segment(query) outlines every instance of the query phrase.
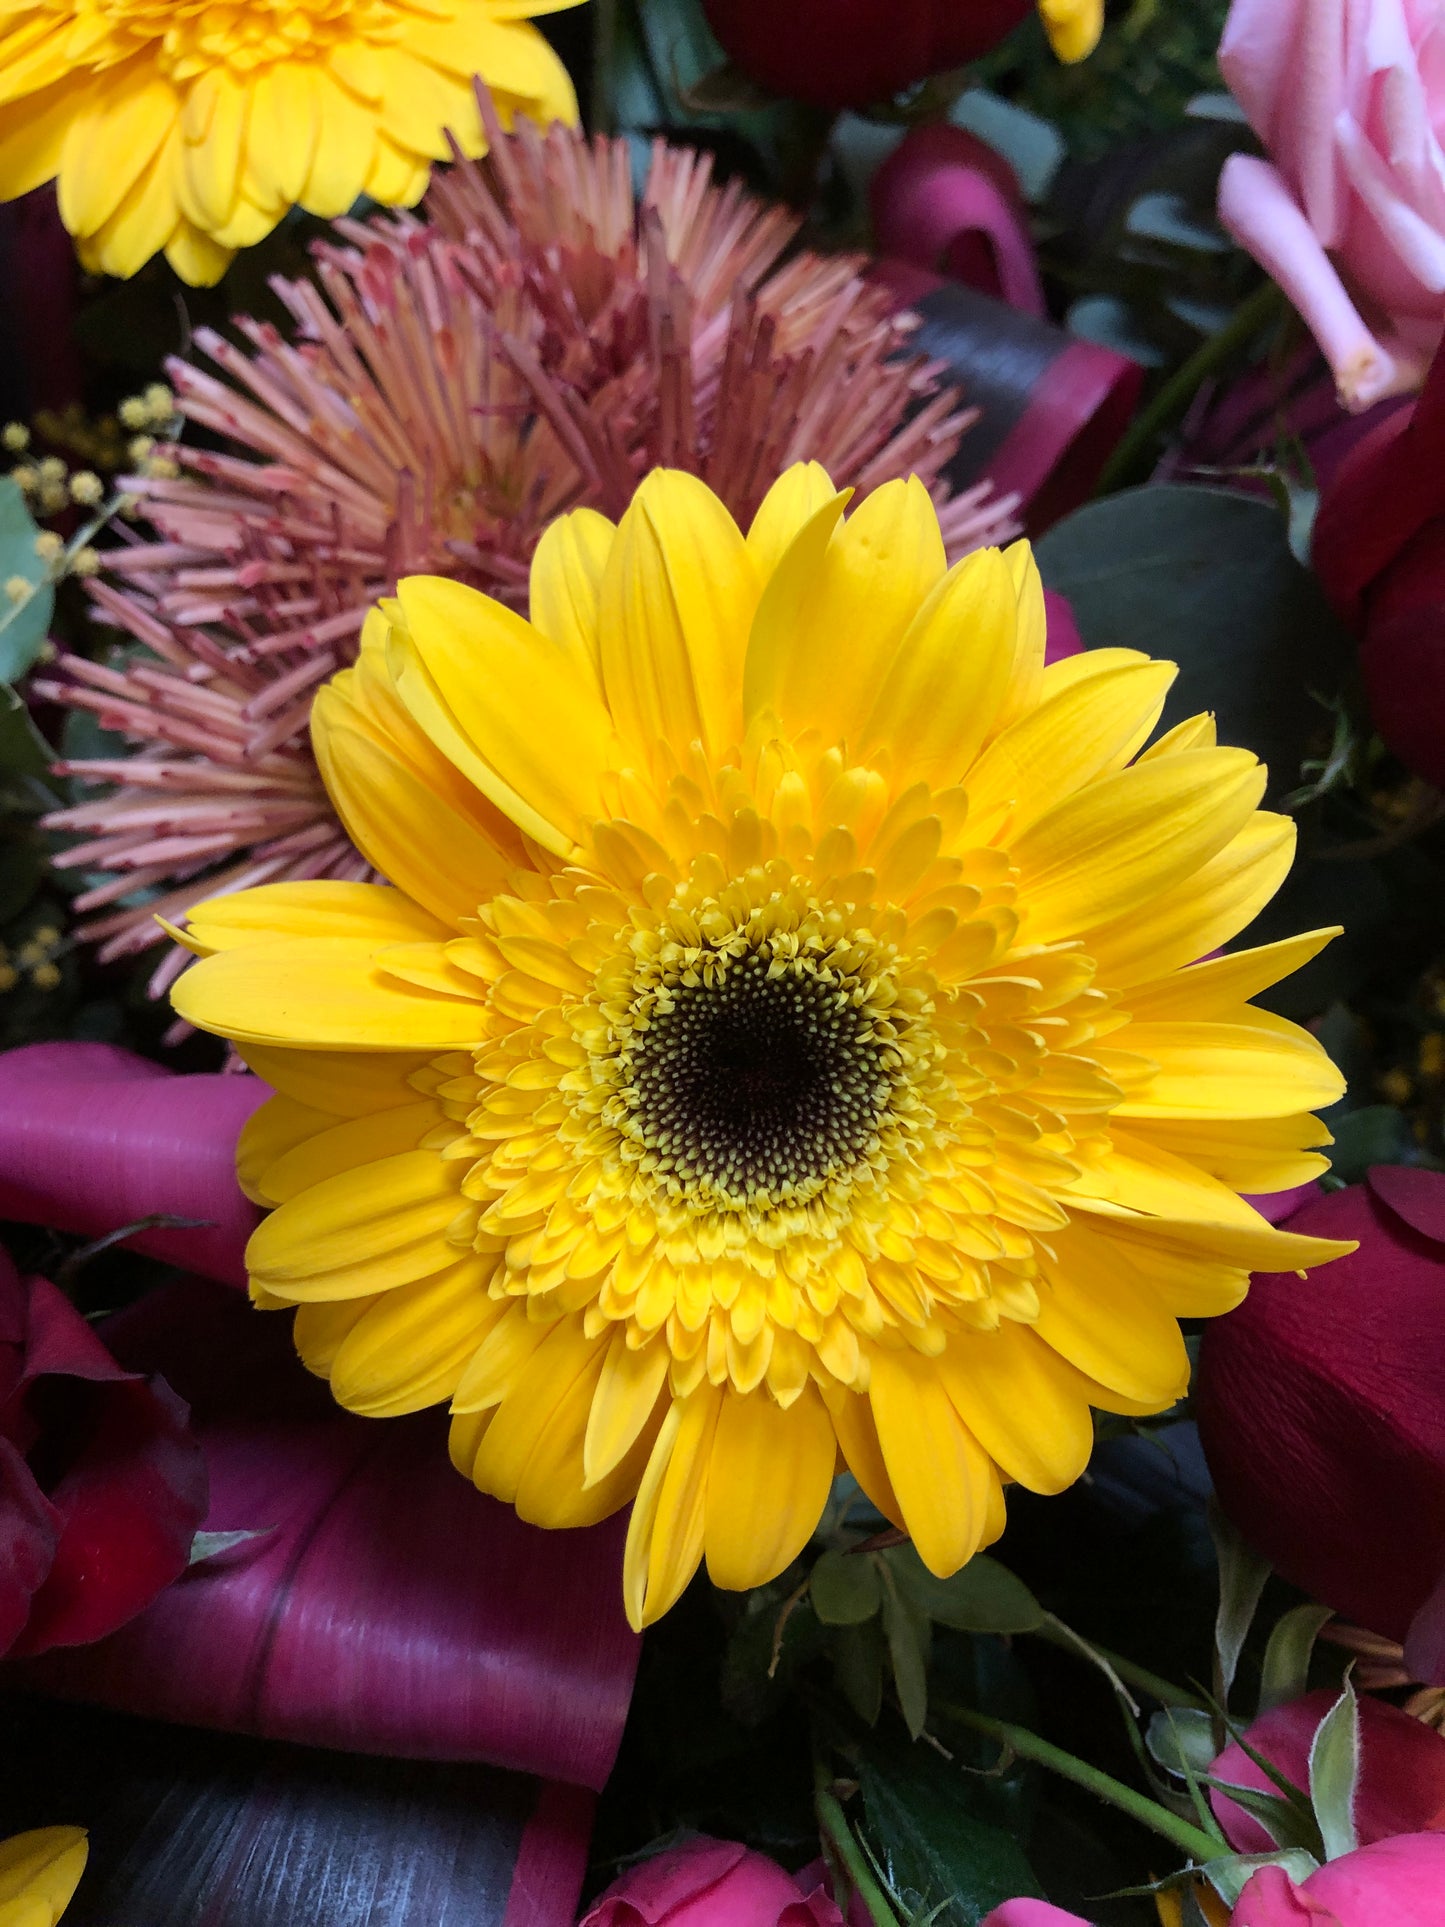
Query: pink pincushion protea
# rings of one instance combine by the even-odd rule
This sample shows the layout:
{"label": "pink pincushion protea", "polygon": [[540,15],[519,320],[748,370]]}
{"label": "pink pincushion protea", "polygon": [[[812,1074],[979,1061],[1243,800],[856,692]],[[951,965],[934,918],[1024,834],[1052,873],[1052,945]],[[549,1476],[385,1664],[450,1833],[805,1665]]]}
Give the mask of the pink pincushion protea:
{"label": "pink pincushion protea", "polygon": [[[78,897],[81,928],[107,959],[139,952],[161,937],[154,913],[176,918],[201,899],[268,881],[369,876],[330,807],[312,759],[307,725],[316,688],[354,657],[364,613],[405,574],[448,574],[524,609],[532,551],[547,523],[579,503],[619,516],[642,474],[662,463],[699,473],[745,526],[779,471],[808,457],[864,492],[912,471],[932,490],[951,557],[1013,535],[1013,504],[982,485],[953,497],[942,474],[972,419],[935,364],[904,352],[914,322],[866,279],[861,257],[791,253],[797,218],[710,178],[709,157],[657,143],[645,193],[635,196],[627,143],[523,124],[509,135],[493,124],[488,165],[462,164],[433,187],[427,223],[410,216],[340,224],[317,252],[316,282],[276,282],[295,332],[242,320],[249,352],[204,329],[195,344],[220,373],[177,359],[167,366],[180,411],[224,446],[180,447],[152,473],[128,480],[155,534],[108,552],[95,611],[136,643],[109,667],[69,656],[38,693],[95,715],[138,745],[133,755],[61,762],[59,773],[108,786],[98,798],[52,814],[48,825],[82,837],[58,862],[112,875]],[[171,951],[152,980],[158,993],[186,961]]]}

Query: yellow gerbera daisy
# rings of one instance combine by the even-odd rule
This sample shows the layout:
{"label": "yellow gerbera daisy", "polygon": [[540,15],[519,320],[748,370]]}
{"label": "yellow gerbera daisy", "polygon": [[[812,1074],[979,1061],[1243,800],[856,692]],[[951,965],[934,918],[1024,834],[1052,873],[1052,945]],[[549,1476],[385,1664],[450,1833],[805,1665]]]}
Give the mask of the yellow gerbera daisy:
{"label": "yellow gerbera daisy", "polygon": [[0,200],[15,197],[58,176],[60,212],[88,268],[128,277],[162,249],[181,278],[201,286],[218,280],[235,250],[259,242],[294,204],[327,218],[344,214],[362,193],[388,205],[413,205],[425,190],[431,161],[447,157],[447,128],[470,155],[487,151],[472,76],[486,80],[505,125],[519,112],[546,121],[578,117],[566,69],[526,17],[577,4],[579,0],[227,0],[0,0]]}
{"label": "yellow gerbera daisy", "polygon": [[53,1927],[61,1919],[76,1889],[88,1857],[86,1832],[76,1827],[55,1826],[18,1834],[0,1842],[0,1927]]}
{"label": "yellow gerbera daisy", "polygon": [[648,476],[618,527],[584,509],[552,525],[532,566],[531,621],[452,581],[412,577],[369,618],[358,663],[320,694],[313,726],[322,773],[350,834],[394,885],[273,885],[199,906],[188,939],[206,958],[174,992],[182,1016],[231,1038],[276,1092],[245,1132],[242,1180],[273,1211],[248,1250],[257,1302],[298,1306],[298,1348],[351,1410],[386,1416],[450,1399],[456,1466],[532,1521],[557,1528],[596,1521],[634,1498],[624,1582],[634,1625],[665,1612],[704,1558],[719,1585],[746,1588],[778,1574],[809,1540],[841,1459],[937,1574],[951,1573],[1002,1529],[1004,1480],[1054,1492],[1079,1476],[1091,1449],[1090,1405],[1135,1414],[1168,1407],[1188,1378],[1177,1317],[1226,1311],[1244,1295],[1249,1267],[1303,1268],[1346,1248],[1277,1232],[1237,1196],[1307,1180],[1329,1135],[1306,1112],[1339,1097],[1342,1080],[1311,1035],[1245,1001],[1317,952],[1328,931],[1198,964],[1268,900],[1290,865],[1293,824],[1258,810],[1265,772],[1198,717],[1144,750],[1175,671],[1129,650],[1101,650],[1045,668],[1043,591],[1027,544],[947,565],[933,505],[916,479],[879,488],[849,517],[822,468],[808,464],[775,484],[746,537],[700,480],[669,470]]}

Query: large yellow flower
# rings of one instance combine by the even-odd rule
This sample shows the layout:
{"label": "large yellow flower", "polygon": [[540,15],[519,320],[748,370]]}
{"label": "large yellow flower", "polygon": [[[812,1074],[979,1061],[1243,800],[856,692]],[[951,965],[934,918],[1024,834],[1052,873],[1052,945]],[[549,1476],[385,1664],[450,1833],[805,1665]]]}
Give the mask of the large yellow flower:
{"label": "large yellow flower", "polygon": [[69,1904],[89,1856],[86,1835],[81,1828],[58,1826],[34,1830],[0,1841],[0,1927],[55,1927]]}
{"label": "large yellow flower", "polygon": [[840,1460],[942,1575],[1001,1531],[1004,1480],[1054,1492],[1078,1476],[1091,1450],[1091,1406],[1137,1414],[1170,1405],[1188,1378],[1177,1317],[1229,1310],[1254,1267],[1303,1268],[1346,1248],[1277,1232],[1235,1194],[1293,1186],[1319,1171],[1326,1132],[1306,1112],[1339,1097],[1342,1081],[1312,1036],[1245,1001],[1318,951],[1327,931],[1199,964],[1272,896],[1292,858],[1292,824],[1258,810],[1265,772],[1198,717],[1144,750],[1175,671],[1133,652],[1103,649],[1045,669],[1043,592],[1026,544],[947,565],[932,503],[918,481],[888,483],[843,520],[844,499],[813,464],[780,479],[745,537],[700,480],[655,471],[617,527],[584,509],[552,525],[532,567],[531,622],[460,584],[413,577],[368,620],[360,660],[317,700],[314,734],[324,777],[353,839],[395,886],[286,883],[208,902],[195,910],[190,941],[206,958],[174,992],[185,1018],[232,1038],[276,1092],[242,1140],[243,1180],[273,1210],[248,1251],[258,1303],[298,1306],[298,1348],[351,1410],[386,1416],[450,1399],[455,1464],[530,1520],[559,1528],[597,1520],[634,1498],[624,1584],[634,1624],[666,1611],[704,1557],[717,1583],[745,1588],[779,1573],[809,1540]]}
{"label": "large yellow flower", "polygon": [[501,118],[576,119],[576,101],[563,65],[525,17],[577,4],[576,0],[188,0],[0,0],[0,200],[17,196],[58,176],[60,211],[88,268],[128,277],[162,248],[179,276],[201,286],[218,280],[235,250],[259,242],[293,204],[327,217],[343,214],[362,193],[389,205],[412,205],[425,189],[431,160],[447,157],[447,128],[471,155],[487,151],[472,76],[488,82]]}

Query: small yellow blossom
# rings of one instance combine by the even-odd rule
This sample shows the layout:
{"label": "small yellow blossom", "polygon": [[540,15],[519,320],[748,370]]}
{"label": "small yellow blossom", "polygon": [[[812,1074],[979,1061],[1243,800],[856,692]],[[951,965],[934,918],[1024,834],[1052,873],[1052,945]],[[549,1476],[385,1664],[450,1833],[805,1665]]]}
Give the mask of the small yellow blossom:
{"label": "small yellow blossom", "polygon": [[52,924],[47,923],[36,928],[33,934],[35,941],[48,948],[54,947],[60,942],[61,934],[58,928]]}
{"label": "small yellow blossom", "polygon": [[90,470],[81,470],[71,476],[69,485],[70,495],[76,503],[86,506],[97,506],[103,499],[105,491],[100,477]]}
{"label": "small yellow blossom", "polygon": [[130,460],[137,463],[145,461],[153,452],[156,445],[154,437],[148,434],[140,434],[133,437],[127,445],[127,454]]}
{"label": "small yellow blossom", "polygon": [[58,987],[61,981],[61,971],[54,962],[48,961],[35,967],[30,978],[34,986],[41,991],[48,992]]}
{"label": "small yellow blossom", "polygon": [[14,989],[19,980],[19,974],[14,966],[7,962],[0,964],[0,995]]}
{"label": "small yellow blossom", "polygon": [[66,464],[57,456],[45,456],[38,465],[38,473],[41,484],[64,482],[67,473]]}
{"label": "small yellow blossom", "polygon": [[24,424],[12,421],[6,424],[0,432],[0,441],[6,450],[13,452],[20,452],[26,449],[29,443],[29,431]]}
{"label": "small yellow blossom", "polygon": [[37,472],[32,465],[17,465],[10,473],[10,478],[23,493],[28,493],[35,488],[37,481]]}
{"label": "small yellow blossom", "polygon": [[148,405],[142,396],[131,396],[123,399],[119,405],[118,413],[121,424],[126,428],[132,430],[142,429],[149,423],[150,413]]}
{"label": "small yellow blossom", "polygon": [[98,573],[101,565],[99,554],[93,547],[85,546],[78,550],[71,560],[72,571],[79,576],[88,577]]}
{"label": "small yellow blossom", "polygon": [[33,543],[34,551],[41,560],[50,563],[58,559],[65,547],[61,536],[53,531],[46,530],[38,533]]}
{"label": "small yellow blossom", "polygon": [[1412,1079],[1403,1069],[1395,1068],[1385,1073],[1379,1080],[1380,1092],[1387,1102],[1397,1105],[1404,1105],[1412,1098],[1414,1088]]}
{"label": "small yellow blossom", "polygon": [[23,576],[13,575],[5,581],[4,590],[7,599],[13,604],[19,604],[28,600],[33,593],[33,584]]}
{"label": "small yellow blossom", "polygon": [[175,406],[173,391],[165,383],[153,383],[144,390],[143,399],[150,419],[157,424],[165,423],[174,414]]}

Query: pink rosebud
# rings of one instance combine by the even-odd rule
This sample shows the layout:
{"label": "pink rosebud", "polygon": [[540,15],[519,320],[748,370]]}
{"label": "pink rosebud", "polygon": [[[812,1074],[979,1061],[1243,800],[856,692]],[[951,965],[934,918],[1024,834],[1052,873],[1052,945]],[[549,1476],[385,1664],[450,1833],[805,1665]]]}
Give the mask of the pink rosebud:
{"label": "pink rosebud", "polygon": [[1271,158],[1235,155],[1222,172],[1219,205],[1221,221],[1285,289],[1331,363],[1341,400],[1352,410],[1418,386],[1445,326],[1445,200],[1440,184],[1445,158],[1435,130],[1445,106],[1445,68],[1439,59],[1438,8],[1407,0],[1233,0],[1220,49],[1220,68]]}
{"label": "pink rosebud", "polygon": [[1016,1898],[991,1911],[980,1927],[1089,1927],[1089,1923],[1078,1916],[1048,1903],[1031,1898]]}
{"label": "pink rosebud", "polygon": [[[1353,1812],[1356,1834],[1361,1847],[1398,1835],[1445,1829],[1445,1737],[1390,1703],[1365,1695],[1358,1700],[1360,1763]],[[1266,1712],[1245,1731],[1244,1742],[1303,1792],[1309,1792],[1309,1755],[1316,1731],[1338,1696],[1322,1689]],[[1211,1804],[1232,1846],[1241,1853],[1270,1853],[1276,1846],[1262,1823],[1221,1792],[1211,1791]],[[1270,1794],[1278,1789],[1239,1743],[1230,1743],[1209,1769],[1213,1778]]]}
{"label": "pink rosebud", "polygon": [[41,1278],[22,1279],[0,1248],[0,1653],[32,1654],[100,1639],[134,1617],[183,1571],[208,1499],[205,1460],[187,1425],[187,1408],[162,1379],[124,1370],[61,1291]]}
{"label": "pink rosebud", "polygon": [[1445,1834],[1423,1833],[1385,1839],[1326,1863],[1297,1887],[1279,1867],[1263,1868],[1250,1879],[1235,1906],[1230,1927],[1440,1927],[1445,1899]]}
{"label": "pink rosebud", "polygon": [[1203,1343],[1197,1387],[1200,1433],[1222,1505],[1245,1536],[1288,1579],[1351,1620],[1403,1642],[1445,1573],[1445,1374],[1441,1368],[1445,1309],[1445,1175],[1386,1167],[1371,1171],[1369,1184],[1317,1198],[1291,1219],[1291,1229],[1307,1235],[1358,1239],[1360,1249],[1304,1282],[1293,1274],[1258,1276],[1241,1307],[1211,1324]]}
{"label": "pink rosebud", "polygon": [[807,1892],[775,1863],[741,1845],[700,1837],[637,1865],[613,1884],[585,1917],[580,1927],[844,1927],[844,1918],[822,1884]]}

